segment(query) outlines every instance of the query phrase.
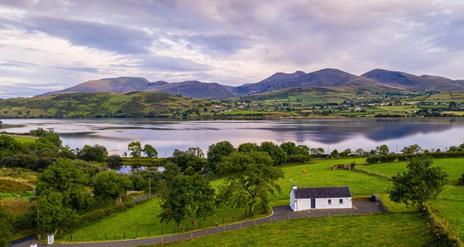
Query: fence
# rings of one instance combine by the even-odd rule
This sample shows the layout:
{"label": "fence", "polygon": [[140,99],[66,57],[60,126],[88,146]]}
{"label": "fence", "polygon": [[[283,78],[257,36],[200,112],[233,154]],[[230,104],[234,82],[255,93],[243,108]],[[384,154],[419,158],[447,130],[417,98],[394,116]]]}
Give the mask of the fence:
{"label": "fence", "polygon": [[144,231],[131,231],[115,233],[106,233],[108,232],[93,234],[70,234],[58,237],[61,241],[70,242],[102,241],[115,240],[133,240],[137,242],[137,245],[148,244],[170,243],[175,241],[186,240],[232,230],[234,230],[275,221],[276,220],[272,215],[261,218],[247,220],[229,224],[227,223],[242,219],[241,217],[236,217],[222,218],[221,222],[214,221],[213,219],[199,221],[197,226],[195,228],[186,224],[178,229],[174,224],[161,224],[159,229],[148,230]]}

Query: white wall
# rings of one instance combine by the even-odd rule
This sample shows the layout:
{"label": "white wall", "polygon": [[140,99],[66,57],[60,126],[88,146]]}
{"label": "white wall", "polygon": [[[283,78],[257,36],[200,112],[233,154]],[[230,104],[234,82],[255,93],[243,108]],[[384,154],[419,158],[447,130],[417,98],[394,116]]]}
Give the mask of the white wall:
{"label": "white wall", "polygon": [[[352,208],[352,199],[351,197],[347,197],[345,198],[317,198],[316,201],[316,209],[326,209],[347,208]],[[311,200],[310,198],[306,199],[295,199],[294,197],[293,190],[290,194],[290,207],[291,207],[293,211],[298,211],[311,209]],[[343,199],[343,204],[339,204],[339,199]],[[331,204],[328,203],[329,199],[331,200]]]}
{"label": "white wall", "polygon": [[[316,208],[318,209],[322,209],[347,208],[352,208],[352,199],[349,197],[345,197],[347,198],[317,198],[316,201]],[[343,200],[343,204],[340,204],[339,201],[341,199]],[[327,203],[330,201],[328,200],[331,200],[331,204]]]}

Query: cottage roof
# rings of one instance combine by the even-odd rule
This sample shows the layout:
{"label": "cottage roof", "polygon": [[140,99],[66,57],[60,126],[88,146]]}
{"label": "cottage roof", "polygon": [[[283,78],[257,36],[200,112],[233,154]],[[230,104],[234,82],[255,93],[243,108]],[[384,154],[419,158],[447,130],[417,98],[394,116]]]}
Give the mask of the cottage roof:
{"label": "cottage roof", "polygon": [[295,193],[295,198],[322,198],[343,197],[350,197],[352,196],[350,191],[348,187],[344,186],[345,187],[322,187],[304,188],[300,188],[294,189]]}

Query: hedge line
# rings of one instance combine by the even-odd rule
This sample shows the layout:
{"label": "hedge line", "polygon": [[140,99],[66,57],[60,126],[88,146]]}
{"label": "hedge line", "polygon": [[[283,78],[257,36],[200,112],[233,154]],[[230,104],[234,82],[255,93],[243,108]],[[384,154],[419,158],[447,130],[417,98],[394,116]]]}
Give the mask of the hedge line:
{"label": "hedge line", "polygon": [[[401,161],[405,161],[412,157],[417,155],[412,155],[392,154],[388,154],[390,155],[376,156],[371,156],[366,159],[366,163],[369,164],[384,163],[388,162]],[[433,158],[457,158],[464,157],[464,152],[434,152],[432,153],[426,153],[429,155]]]}
{"label": "hedge line", "polygon": [[427,204],[425,207],[425,212],[427,219],[427,224],[431,238],[428,246],[435,247],[462,247],[463,243],[459,239],[454,232],[450,231],[447,226],[446,222],[434,213]]}

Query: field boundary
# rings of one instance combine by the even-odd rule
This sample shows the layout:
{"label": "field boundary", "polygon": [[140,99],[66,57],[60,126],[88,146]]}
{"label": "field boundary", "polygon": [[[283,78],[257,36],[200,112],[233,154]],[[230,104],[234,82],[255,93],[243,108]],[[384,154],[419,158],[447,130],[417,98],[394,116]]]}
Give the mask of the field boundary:
{"label": "field boundary", "polygon": [[299,212],[294,212],[287,206],[281,206],[273,207],[270,215],[261,218],[241,221],[197,230],[183,233],[164,235],[152,237],[128,240],[106,241],[82,242],[63,242],[55,244],[55,246],[70,247],[86,247],[90,246],[103,247],[136,246],[164,244],[207,236],[214,234],[230,231],[278,221],[283,221],[296,219],[328,217],[365,215],[384,213],[384,209],[378,204],[367,200],[363,198],[364,199],[354,199],[354,210],[352,209],[339,210],[335,209],[308,210]]}

